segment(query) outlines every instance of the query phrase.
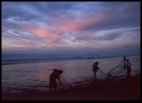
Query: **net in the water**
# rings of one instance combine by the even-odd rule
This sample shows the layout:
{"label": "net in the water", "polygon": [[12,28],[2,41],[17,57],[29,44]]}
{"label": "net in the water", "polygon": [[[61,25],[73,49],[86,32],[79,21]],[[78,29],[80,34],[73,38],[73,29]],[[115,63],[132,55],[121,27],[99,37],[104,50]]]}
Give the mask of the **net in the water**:
{"label": "net in the water", "polygon": [[107,78],[115,78],[124,76],[125,72],[126,74],[126,69],[124,67],[124,60],[121,60],[120,63],[117,63],[119,64],[111,69],[109,69],[111,70],[107,73],[99,69],[98,72],[98,76],[104,79]]}
{"label": "net in the water", "polygon": [[122,61],[124,60],[120,61],[120,63],[109,71],[108,73],[108,77],[120,77],[126,73],[126,69],[124,67],[124,61]]}
{"label": "net in the water", "polygon": [[97,76],[102,79],[107,78],[107,73],[99,69],[97,73]]}

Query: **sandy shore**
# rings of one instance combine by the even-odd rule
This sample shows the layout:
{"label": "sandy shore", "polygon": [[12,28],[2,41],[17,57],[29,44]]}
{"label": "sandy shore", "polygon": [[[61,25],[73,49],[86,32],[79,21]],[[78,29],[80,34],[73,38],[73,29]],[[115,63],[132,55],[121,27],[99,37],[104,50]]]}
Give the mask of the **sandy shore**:
{"label": "sandy shore", "polygon": [[3,92],[2,95],[2,100],[45,100],[43,101],[48,100],[140,100],[140,78],[138,77],[134,77],[129,80],[125,79],[113,80],[108,79],[100,81],[92,82],[89,83],[84,85],[80,85],[63,90],[55,92],[50,92],[34,90],[25,91],[21,93],[9,93]]}

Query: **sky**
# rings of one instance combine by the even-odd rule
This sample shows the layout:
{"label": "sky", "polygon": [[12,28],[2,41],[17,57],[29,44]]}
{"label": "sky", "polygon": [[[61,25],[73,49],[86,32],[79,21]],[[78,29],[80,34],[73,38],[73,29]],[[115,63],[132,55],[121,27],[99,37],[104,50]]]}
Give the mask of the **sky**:
{"label": "sky", "polygon": [[81,55],[79,54],[88,55],[139,55],[140,53],[140,2],[2,2],[2,53],[40,53],[76,55]]}

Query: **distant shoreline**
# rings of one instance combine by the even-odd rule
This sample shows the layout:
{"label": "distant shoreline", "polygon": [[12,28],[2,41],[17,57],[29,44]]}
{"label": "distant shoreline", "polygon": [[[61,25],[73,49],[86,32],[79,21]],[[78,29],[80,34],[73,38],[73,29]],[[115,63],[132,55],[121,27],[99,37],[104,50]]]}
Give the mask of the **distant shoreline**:
{"label": "distant shoreline", "polygon": [[[33,63],[49,62],[64,61],[75,60],[79,60],[94,59],[100,59],[111,58],[124,57],[122,56],[111,56],[107,57],[108,56],[104,57],[69,57],[61,58],[57,58],[43,59],[45,58],[41,59],[39,58],[33,59],[29,59],[21,60],[23,59],[19,60],[14,59],[16,60],[2,60],[2,65],[7,65],[18,64]],[[126,57],[138,56],[140,55],[133,55],[132,56],[128,56]]]}

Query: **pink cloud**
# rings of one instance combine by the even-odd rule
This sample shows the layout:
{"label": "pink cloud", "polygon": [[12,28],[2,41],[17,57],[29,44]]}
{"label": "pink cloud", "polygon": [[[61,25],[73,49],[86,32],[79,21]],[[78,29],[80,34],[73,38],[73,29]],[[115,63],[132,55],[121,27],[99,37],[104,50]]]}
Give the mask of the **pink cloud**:
{"label": "pink cloud", "polygon": [[102,14],[98,14],[94,16],[92,16],[92,15],[85,18],[79,19],[76,18],[72,16],[69,17],[69,16],[63,18],[59,18],[55,23],[53,26],[55,29],[56,27],[56,30],[64,32],[80,32],[84,34],[81,30],[83,27],[88,25],[92,23],[92,21],[95,25],[95,23],[98,24],[98,23],[103,21],[107,19],[108,18],[110,17],[106,14],[104,13],[100,13]]}
{"label": "pink cloud", "polygon": [[37,28],[37,29],[32,30],[32,34],[33,33],[40,37],[44,37],[50,34],[49,33],[48,31],[41,28]]}
{"label": "pink cloud", "polygon": [[60,34],[57,32],[56,31],[52,31],[48,28],[46,29],[39,26],[35,27],[29,26],[31,27],[24,27],[24,29],[28,32],[32,34],[30,35],[36,35],[38,37],[42,38],[43,41],[40,41],[44,43],[48,43],[56,41],[56,39],[59,39],[60,38]]}
{"label": "pink cloud", "polygon": [[[87,33],[84,31],[82,31],[82,29],[83,27],[90,24],[91,22],[92,24],[92,22],[97,24],[97,23],[102,21],[106,19],[107,17],[107,15],[105,14],[99,14],[95,16],[89,16],[85,18],[81,19],[78,19],[71,15],[64,15],[60,18],[58,18],[52,26],[51,24],[49,28],[44,28],[40,26],[37,25],[36,27],[31,25],[31,26],[22,27],[28,32],[32,34],[30,35],[35,35],[41,38],[42,38],[42,39],[41,43],[42,42],[49,46],[62,46],[64,45],[60,40],[64,39],[64,34],[72,32],[71,33],[75,36],[86,35],[86,36],[91,33]],[[79,33],[76,33],[77,32]]]}

